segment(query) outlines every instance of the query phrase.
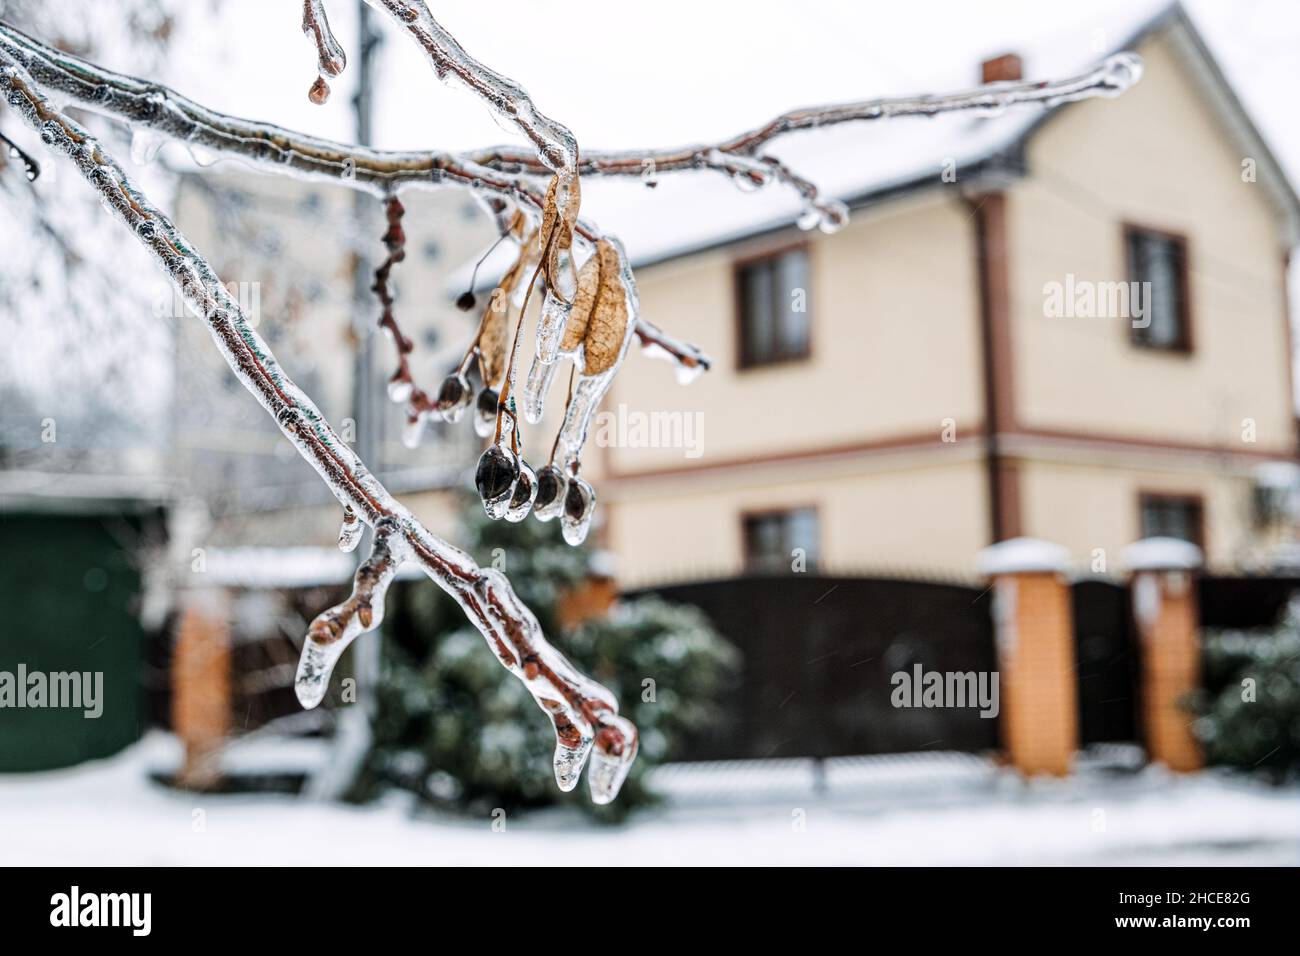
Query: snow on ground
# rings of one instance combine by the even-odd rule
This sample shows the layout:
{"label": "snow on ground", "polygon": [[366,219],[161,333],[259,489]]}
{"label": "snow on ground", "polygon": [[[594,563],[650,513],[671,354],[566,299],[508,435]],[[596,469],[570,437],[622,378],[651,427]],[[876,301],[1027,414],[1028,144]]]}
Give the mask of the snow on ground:
{"label": "snow on ground", "polygon": [[[291,797],[186,794],[148,783],[148,772],[173,742],[155,735],[113,759],[61,771],[0,777],[0,863],[66,865],[632,864],[952,864],[1186,865],[1300,863],[1300,788],[1276,789],[1214,772],[1179,778],[1154,768],[1134,774],[1089,770],[1068,781],[1025,783],[972,757],[918,755],[851,762],[826,775],[827,793],[814,795],[797,761],[773,762],[770,774],[752,763],[731,774],[717,764],[698,773],[678,769],[661,777],[675,796],[669,805],[640,814],[622,828],[594,825],[569,810],[510,816],[504,832],[493,832],[489,821],[415,815],[398,802],[359,808],[311,803]],[[744,783],[726,796],[726,779]],[[713,783],[690,786],[691,776]]]}

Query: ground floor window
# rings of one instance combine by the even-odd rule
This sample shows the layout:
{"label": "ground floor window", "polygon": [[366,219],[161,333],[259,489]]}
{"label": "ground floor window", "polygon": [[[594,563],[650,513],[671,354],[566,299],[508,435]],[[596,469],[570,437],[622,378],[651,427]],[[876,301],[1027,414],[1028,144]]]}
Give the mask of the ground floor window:
{"label": "ground floor window", "polygon": [[752,572],[768,572],[789,571],[799,567],[805,570],[814,570],[819,557],[820,536],[818,516],[815,508],[805,507],[746,514],[743,518],[743,526],[746,569]]}
{"label": "ground floor window", "polygon": [[1204,508],[1202,498],[1198,495],[1145,492],[1140,495],[1141,529],[1142,537],[1158,536],[1175,538],[1191,542],[1204,548]]}

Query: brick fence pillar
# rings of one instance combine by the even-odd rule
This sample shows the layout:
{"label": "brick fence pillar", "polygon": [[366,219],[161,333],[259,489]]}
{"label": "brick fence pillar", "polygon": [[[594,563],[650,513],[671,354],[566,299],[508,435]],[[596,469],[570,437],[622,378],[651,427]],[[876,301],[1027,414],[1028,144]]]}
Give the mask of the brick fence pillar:
{"label": "brick fence pillar", "polygon": [[1130,574],[1134,619],[1138,629],[1142,660],[1141,695],[1144,735],[1149,757],[1177,771],[1193,771],[1203,766],[1201,751],[1192,731],[1193,716],[1185,709],[1186,699],[1198,687],[1200,672],[1199,619],[1195,577],[1203,561],[1200,549],[1188,542],[1170,538],[1145,538],[1124,550],[1123,562]]}
{"label": "brick fence pillar", "polygon": [[211,788],[220,780],[220,751],[229,730],[232,704],[231,669],[231,646],[227,607],[220,591],[186,593],[171,662],[171,713],[173,729],[185,748],[184,764],[176,780],[178,785],[195,789]]}
{"label": "brick fence pillar", "polygon": [[1001,701],[1001,738],[1011,763],[1024,774],[1067,775],[1078,746],[1077,693],[1072,612],[1069,586],[1062,576],[1069,556],[1063,547],[1029,538],[1015,538],[983,549],[978,556],[978,569],[992,579],[994,602],[993,608]]}

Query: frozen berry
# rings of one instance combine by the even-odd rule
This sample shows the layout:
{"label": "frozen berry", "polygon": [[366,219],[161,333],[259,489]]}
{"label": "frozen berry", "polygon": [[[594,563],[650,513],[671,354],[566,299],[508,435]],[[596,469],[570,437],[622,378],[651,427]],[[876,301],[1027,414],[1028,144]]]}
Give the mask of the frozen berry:
{"label": "frozen berry", "polygon": [[532,510],[539,520],[548,521],[558,516],[564,507],[566,479],[562,470],[553,464],[548,464],[537,472],[537,493]]}

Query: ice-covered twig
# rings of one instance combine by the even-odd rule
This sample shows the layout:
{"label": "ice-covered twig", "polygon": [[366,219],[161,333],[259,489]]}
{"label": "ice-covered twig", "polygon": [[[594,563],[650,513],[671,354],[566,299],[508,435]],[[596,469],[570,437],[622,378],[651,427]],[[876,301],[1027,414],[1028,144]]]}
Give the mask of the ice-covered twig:
{"label": "ice-covered twig", "polygon": [[16,159],[23,164],[26,177],[30,183],[38,178],[40,171],[39,164],[2,133],[0,133],[0,144],[9,158]]}
{"label": "ice-covered twig", "polygon": [[478,62],[433,18],[424,0],[365,0],[372,7],[387,14],[410,33],[424,52],[439,78],[454,77],[486,102],[506,121],[515,125],[533,142],[540,160],[551,173],[573,172],[578,152],[576,140],[568,129],[539,111],[521,85]]}
{"label": "ice-covered twig", "polygon": [[[71,103],[198,148],[247,161],[263,171],[340,184],[386,198],[405,188],[435,188],[458,185],[503,198],[530,211],[540,222],[545,199],[530,177],[505,173],[465,161],[454,153],[385,151],[345,144],[288,130],[277,125],[241,119],[208,109],[163,85],[149,83],[107,70],[30,37],[0,21],[0,51],[16,60],[42,88],[54,91]],[[689,368],[700,367],[703,353],[641,320],[636,331],[644,345],[660,347],[667,356]],[[597,227],[580,219],[575,226],[576,234],[592,244],[601,236]]]}
{"label": "ice-covered twig", "polygon": [[[913,116],[930,117],[949,112],[972,112],[989,115],[1017,106],[1035,103],[1048,107],[1092,97],[1120,95],[1141,77],[1142,61],[1135,53],[1125,52],[1113,55],[1084,73],[1061,80],[993,83],[952,93],[876,99],[794,110],[781,115],[760,126],[714,144],[698,144],[679,148],[614,151],[590,151],[580,154],[577,167],[580,176],[652,176],[681,170],[712,169],[760,187],[766,180],[754,161],[775,162],[762,151],[782,135],[841,124]],[[504,171],[535,175],[545,172],[533,155],[508,146],[471,153],[469,158],[480,165]],[[771,174],[797,189],[809,201],[816,202],[816,189],[808,181],[800,179],[786,168],[775,164]]]}
{"label": "ice-covered twig", "polygon": [[414,561],[462,607],[504,666],[520,679],[552,721],[557,735],[555,766],[558,785],[571,790],[590,754],[589,785],[595,802],[612,801],[625,777],[637,750],[637,729],[617,712],[617,703],[609,691],[579,674],[546,640],[536,619],[519,600],[501,572],[478,567],[469,556],[433,535],[391,495],[338,436],[306,394],[287,375],[205,259],[131,181],[101,143],[69,117],[52,107],[34,80],[11,55],[0,48],[0,96],[52,151],[68,157],[110,210],[153,255],[192,310],[202,317],[227,363],[343,505],[373,528],[393,556]]}
{"label": "ice-covered twig", "polygon": [[330,89],[327,78],[340,75],[346,65],[346,54],[332,33],[325,10],[323,0],[303,0],[302,32],[312,39],[317,51],[318,63],[318,76],[309,91],[309,99],[319,106],[328,100]]}

